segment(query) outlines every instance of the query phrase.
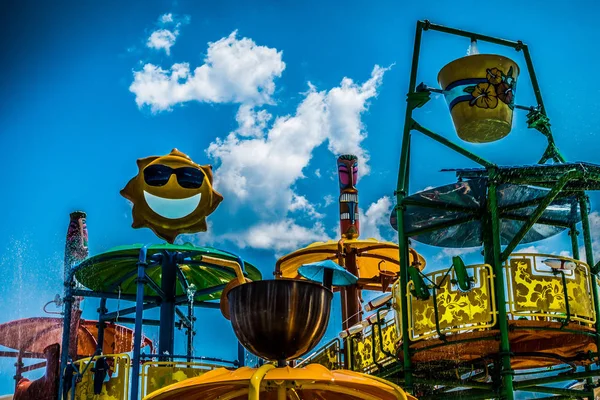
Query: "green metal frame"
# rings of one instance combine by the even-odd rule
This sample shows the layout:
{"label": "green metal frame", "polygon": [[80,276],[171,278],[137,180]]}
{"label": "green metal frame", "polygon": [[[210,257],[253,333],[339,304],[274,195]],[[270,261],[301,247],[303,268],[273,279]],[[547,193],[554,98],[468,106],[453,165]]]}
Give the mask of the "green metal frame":
{"label": "green metal frame", "polygon": [[[489,389],[482,392],[482,385],[461,381],[459,386],[467,389],[460,392],[460,398],[489,399],[491,390],[499,398],[513,400],[515,390],[521,390],[557,394],[563,396],[589,396],[590,390],[557,389],[539,385],[575,379],[587,378],[598,375],[598,370],[558,375],[545,378],[513,382],[514,372],[511,367],[511,355],[506,304],[504,262],[534,224],[539,221],[544,210],[554,199],[568,195],[578,194],[587,262],[595,275],[599,272],[594,267],[590,229],[588,217],[587,198],[584,191],[591,185],[578,185],[572,180],[583,179],[593,181],[595,187],[600,180],[600,174],[583,172],[579,169],[566,169],[567,165],[561,166],[565,161],[555,143],[528,47],[522,41],[511,41],[433,24],[426,20],[417,22],[408,92],[397,185],[395,193],[397,202],[396,211],[400,260],[400,283],[403,340],[401,349],[403,365],[393,370],[402,372],[405,391],[414,392],[415,384],[427,384],[431,379],[422,379],[413,374],[414,369],[411,359],[412,351],[408,330],[407,285],[409,278],[409,237],[415,235],[417,231],[405,231],[404,226],[404,212],[408,203],[405,199],[408,195],[409,185],[410,146],[412,131],[416,131],[481,165],[485,169],[476,174],[486,176],[489,184],[486,207],[482,214],[472,216],[468,219],[481,218],[484,232],[484,261],[493,267],[494,275],[495,297],[498,313],[498,326],[500,339],[497,377]],[[536,208],[526,220],[522,228],[508,246],[502,252],[500,238],[500,215],[503,210],[498,209],[497,186],[504,183],[515,183],[516,172],[531,171],[526,167],[501,167],[477,155],[446,138],[422,126],[413,119],[413,110],[426,104],[430,99],[430,93],[442,91],[430,88],[423,83],[417,86],[416,82],[420,56],[422,33],[429,30],[491,43],[512,48],[523,53],[536,99],[537,105],[529,107],[519,106],[514,108],[528,111],[527,120],[528,127],[537,130],[547,138],[547,146],[538,163],[543,164],[551,159],[558,164],[542,177],[551,189],[545,198],[535,201]],[[518,174],[519,184],[539,184],[540,174]],[[576,225],[569,225],[574,258],[579,259],[579,254]],[[600,316],[597,281],[593,275],[594,310]],[[597,345],[600,350],[600,317],[595,324]],[[423,229],[429,231],[445,228],[444,224]],[[390,374],[386,371],[385,376],[390,379]],[[576,203],[572,211],[577,212]]]}

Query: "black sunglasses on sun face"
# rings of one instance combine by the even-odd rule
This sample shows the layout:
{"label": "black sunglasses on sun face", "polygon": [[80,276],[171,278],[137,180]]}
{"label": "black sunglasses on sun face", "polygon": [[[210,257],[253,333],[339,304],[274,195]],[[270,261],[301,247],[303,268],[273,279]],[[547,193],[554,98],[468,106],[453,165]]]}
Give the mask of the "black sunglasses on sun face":
{"label": "black sunglasses on sun face", "polygon": [[189,189],[196,189],[201,187],[205,176],[203,172],[199,169],[191,167],[183,167],[174,169],[165,165],[155,164],[145,168],[143,172],[145,182],[151,186],[164,186],[170,179],[171,175],[175,174],[178,182],[181,187]]}

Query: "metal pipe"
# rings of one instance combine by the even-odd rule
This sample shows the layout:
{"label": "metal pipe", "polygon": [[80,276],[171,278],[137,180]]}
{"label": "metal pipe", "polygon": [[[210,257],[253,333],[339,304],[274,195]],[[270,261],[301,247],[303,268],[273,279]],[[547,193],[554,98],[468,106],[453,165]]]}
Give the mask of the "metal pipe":
{"label": "metal pipe", "polygon": [[485,250],[486,263],[492,265],[494,273],[494,283],[496,308],[498,311],[498,322],[500,333],[500,352],[502,367],[500,373],[502,377],[502,385],[501,392],[506,396],[506,400],[514,400],[513,379],[511,364],[510,352],[509,331],[506,308],[506,300],[503,263],[501,259],[500,230],[500,222],[498,214],[497,183],[496,184],[497,174],[496,169],[490,169],[489,174],[487,204],[487,230],[491,236],[485,237],[486,252]]}
{"label": "metal pipe", "polygon": [[[15,364],[16,369],[14,377],[15,383],[15,392],[19,382],[22,377],[22,372],[26,372],[27,371],[23,368],[24,364],[22,360],[22,355],[23,351],[22,350],[18,352],[17,360]],[[41,366],[45,365],[45,361],[41,363],[36,364],[34,365],[44,364]]]}
{"label": "metal pipe", "polygon": [[69,356],[69,352],[70,332],[73,300],[74,300],[72,292],[73,286],[73,271],[65,257],[65,267],[68,271],[66,274],[66,279],[64,283],[64,298],[63,303],[64,307],[63,322],[63,331],[61,349],[61,357],[59,373],[59,390],[58,394],[59,398],[62,398],[63,392],[63,381],[65,369],[67,365]]}
{"label": "metal pipe", "polygon": [[175,312],[175,304],[177,275],[176,270],[178,267],[176,261],[177,253],[165,251],[161,265],[161,289],[165,297],[160,306],[160,315],[161,325],[159,331],[159,345],[158,354],[173,354],[174,338]]}
{"label": "metal pipe", "polygon": [[[230,364],[236,366],[238,365],[237,361],[231,361],[218,358],[208,357],[192,357],[185,355],[171,355],[168,357],[172,360],[179,358],[190,360],[197,360],[202,361],[217,362],[226,364]],[[140,355],[140,359],[156,358],[160,356],[160,354],[148,354],[142,353]]]}
{"label": "metal pipe", "polygon": [[534,379],[518,381],[514,381],[514,386],[516,390],[527,390],[528,387],[559,382],[566,381],[584,379],[588,377],[598,377],[598,371],[597,370],[593,371],[580,372],[571,374],[562,374],[555,376]]}
{"label": "metal pipe", "polygon": [[[592,289],[594,308],[596,319],[595,323],[596,333],[600,333],[600,302],[598,288],[598,283],[596,277],[597,271],[594,270],[594,258],[588,211],[588,200],[584,193],[579,196],[579,205],[582,221],[582,228],[586,257],[586,261],[592,273],[591,279],[592,283]],[[600,352],[600,335],[597,335],[596,340],[597,347]],[[600,363],[600,356],[598,360]]]}
{"label": "metal pipe", "polygon": [[462,36],[470,39],[471,40],[479,40],[483,41],[513,48],[517,50],[521,49],[526,46],[520,41],[512,41],[493,37],[476,33],[443,26],[432,23],[427,20],[421,22],[424,26],[424,30],[432,30],[458,36]]}
{"label": "metal pipe", "polygon": [[165,296],[161,288],[151,277],[146,274],[146,284],[152,288],[156,294],[164,300]]}
{"label": "metal pipe", "polygon": [[[413,109],[407,101],[403,133],[396,192],[397,205],[396,209],[400,267],[400,307],[402,326],[402,332],[403,370],[405,378],[406,390],[412,392],[413,388],[412,361],[410,351],[410,342],[408,330],[408,318],[407,291],[409,261],[408,246],[408,237],[405,233],[404,228],[404,209],[402,203],[408,192],[409,182],[409,177],[408,173],[409,168],[411,131],[413,127],[413,122],[412,115]],[[416,27],[411,69],[408,91],[408,96],[412,95],[415,91],[422,34],[425,23],[418,20]]]}
{"label": "metal pipe", "polygon": [[430,130],[423,127],[419,124],[416,121],[412,120],[412,129],[416,130],[442,144],[460,154],[485,167],[490,167],[494,166],[494,164],[475,154],[465,149],[442,136]]}
{"label": "metal pipe", "polygon": [[[42,353],[25,352],[20,356],[23,358],[45,359],[45,355]],[[20,352],[12,351],[0,351],[0,357],[19,357]]]}
{"label": "metal pipe", "polygon": [[571,389],[567,389],[551,387],[536,386],[528,387],[526,391],[531,392],[539,393],[558,394],[567,396],[571,397],[592,399],[594,397],[594,393],[592,391],[588,391]]}
{"label": "metal pipe", "polygon": [[96,352],[101,354],[103,351],[104,336],[105,328],[105,323],[102,318],[107,311],[106,306],[107,298],[101,298],[99,307],[97,311],[99,315],[98,320],[97,327],[98,331],[97,336],[97,345]]}
{"label": "metal pipe", "polygon": [[[201,302],[201,297],[210,294],[218,292],[224,289],[227,284],[222,284],[195,291],[194,297],[196,305],[198,301]],[[179,295],[175,297],[175,303],[179,305],[179,304],[183,304],[189,302],[187,294],[182,294],[184,295]],[[217,309],[219,306],[217,302]]]}
{"label": "metal pipe", "polygon": [[[206,308],[215,309],[219,309],[221,304],[212,302],[206,301],[197,301],[199,302],[194,302],[194,307]],[[185,304],[185,300],[179,300],[174,303],[177,305]]]}
{"label": "metal pipe", "polygon": [[[155,326],[160,326],[160,320],[146,319],[142,319],[142,325]],[[128,324],[135,324],[136,320],[136,318],[123,317],[119,317],[119,323]]]}
{"label": "metal pipe", "polygon": [[131,369],[132,376],[131,381],[131,392],[130,396],[131,400],[137,400],[139,393],[139,381],[140,355],[142,336],[142,324],[143,314],[145,281],[147,262],[147,246],[143,246],[140,250],[138,264],[137,262],[136,303],[135,328],[134,332],[133,359]]}
{"label": "metal pipe", "polygon": [[222,259],[214,257],[202,255],[202,261],[206,260],[210,263],[221,266],[233,269],[235,273],[237,279],[240,284],[245,284],[245,278],[242,270],[243,266],[243,261],[236,262]]}
{"label": "metal pipe", "polygon": [[557,270],[559,271],[556,272],[560,273],[563,287],[564,298],[565,302],[566,315],[564,321],[561,322],[561,327],[567,326],[570,321],[571,315],[569,300],[569,296],[566,278],[564,271]]}
{"label": "metal pipe", "polygon": [[[572,255],[574,260],[580,260],[579,248],[578,239],[579,232],[577,230],[576,223],[574,222],[570,224],[569,235],[571,240],[572,250]],[[578,208],[578,201],[574,201],[571,205],[571,213],[573,217],[572,219],[575,220],[578,213],[577,206]]]}
{"label": "metal pipe", "polygon": [[259,400],[260,392],[260,386],[263,379],[269,370],[276,368],[274,364],[264,364],[255,371],[251,377],[249,387],[248,400]]}
{"label": "metal pipe", "polygon": [[22,373],[27,372],[41,368],[45,367],[47,364],[47,362],[45,361],[26,366],[22,366],[20,369],[21,374]]}
{"label": "metal pipe", "polygon": [[[359,289],[357,284],[346,286],[347,300],[347,314],[344,319],[347,320],[348,326],[352,326],[358,323],[362,320],[362,308],[359,301]],[[357,264],[357,255],[355,249],[346,249],[345,266],[348,272],[349,272],[355,276],[359,276]]]}
{"label": "metal pipe", "polygon": [[[108,313],[107,313],[102,316],[102,320],[107,321],[111,321],[117,319],[121,320],[121,316],[131,314],[137,312],[137,304],[136,306],[123,309]],[[159,303],[145,302],[142,307],[143,311],[144,310],[155,308],[159,306]]]}
{"label": "metal pipe", "polygon": [[[540,111],[543,115],[547,116],[540,88],[530,55],[528,45],[523,45],[522,47],[523,53],[527,67],[531,82],[537,102],[540,107]],[[549,150],[552,150],[551,154],[552,154],[556,157],[558,162],[564,163],[566,161],[558,149],[555,145],[555,142],[551,131],[551,127],[548,125],[547,127],[548,133],[543,135],[547,137],[548,145],[545,155],[544,153],[543,160]]]}
{"label": "metal pipe", "polygon": [[[544,198],[544,199],[537,207],[528,220],[515,235],[511,241],[501,254],[500,259],[501,262],[506,261],[511,253],[546,210],[546,209],[572,177],[580,175],[579,171],[571,170],[561,176],[554,186]],[[494,212],[497,213],[497,208]]]}
{"label": "metal pipe", "polygon": [[193,339],[195,334],[193,321],[195,320],[194,313],[194,309],[193,304],[191,301],[188,305],[188,314],[187,319],[188,317],[187,338],[187,356],[193,356]]}
{"label": "metal pipe", "polygon": [[177,315],[180,319],[182,324],[187,328],[189,328],[191,325],[191,319],[188,318],[179,308],[175,307],[175,311]]}
{"label": "metal pipe", "polygon": [[285,400],[287,399],[285,382],[282,383],[282,384],[277,387],[277,400]]}
{"label": "metal pipe", "polygon": [[[120,299],[120,300],[136,302],[138,296],[130,294],[123,294],[122,292],[120,296],[118,293],[110,292],[99,292],[87,290],[77,289],[72,289],[72,296],[89,297],[99,298],[116,299]],[[149,302],[158,302],[161,300],[159,296],[144,296],[144,301]]]}
{"label": "metal pipe", "polygon": [[245,366],[245,349],[239,341],[237,343],[237,347],[238,365],[241,367]]}

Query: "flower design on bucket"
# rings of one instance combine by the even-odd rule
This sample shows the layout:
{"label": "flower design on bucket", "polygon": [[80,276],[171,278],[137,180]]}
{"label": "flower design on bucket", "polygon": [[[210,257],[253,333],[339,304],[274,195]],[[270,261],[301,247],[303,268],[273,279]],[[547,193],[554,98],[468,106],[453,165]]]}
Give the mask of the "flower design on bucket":
{"label": "flower design on bucket", "polygon": [[487,82],[479,83],[476,85],[465,87],[463,92],[471,94],[470,105],[486,109],[492,109],[498,106],[498,99],[508,106],[511,110],[514,109],[514,93],[516,89],[516,80],[513,75],[514,71],[512,65],[506,74],[499,68],[490,68],[486,69],[486,78]]}
{"label": "flower design on bucket", "polygon": [[470,102],[471,106],[475,105],[480,108],[487,108],[494,109],[498,104],[498,100],[496,90],[494,86],[490,83],[480,83],[476,85],[471,93],[473,97]]}
{"label": "flower design on bucket", "polygon": [[487,74],[486,77],[488,81],[492,84],[496,85],[502,82],[504,73],[503,75],[502,71],[497,68],[486,69]]}
{"label": "flower design on bucket", "polygon": [[498,98],[505,103],[509,105],[513,104],[514,98],[513,90],[511,86],[504,82],[502,82],[496,87],[497,95]]}

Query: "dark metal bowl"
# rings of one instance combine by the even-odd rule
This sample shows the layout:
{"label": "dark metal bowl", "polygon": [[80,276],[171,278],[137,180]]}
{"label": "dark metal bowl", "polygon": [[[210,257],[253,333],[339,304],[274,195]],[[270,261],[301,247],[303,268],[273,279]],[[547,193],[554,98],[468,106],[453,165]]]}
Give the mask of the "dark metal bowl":
{"label": "dark metal bowl", "polygon": [[242,345],[251,352],[262,358],[275,361],[295,359],[305,354],[318,344],[326,330],[329,318],[331,301],[333,296],[332,292],[319,284],[307,281],[281,279],[283,280],[267,280],[248,283],[233,288],[228,295],[231,321],[235,334]]}

